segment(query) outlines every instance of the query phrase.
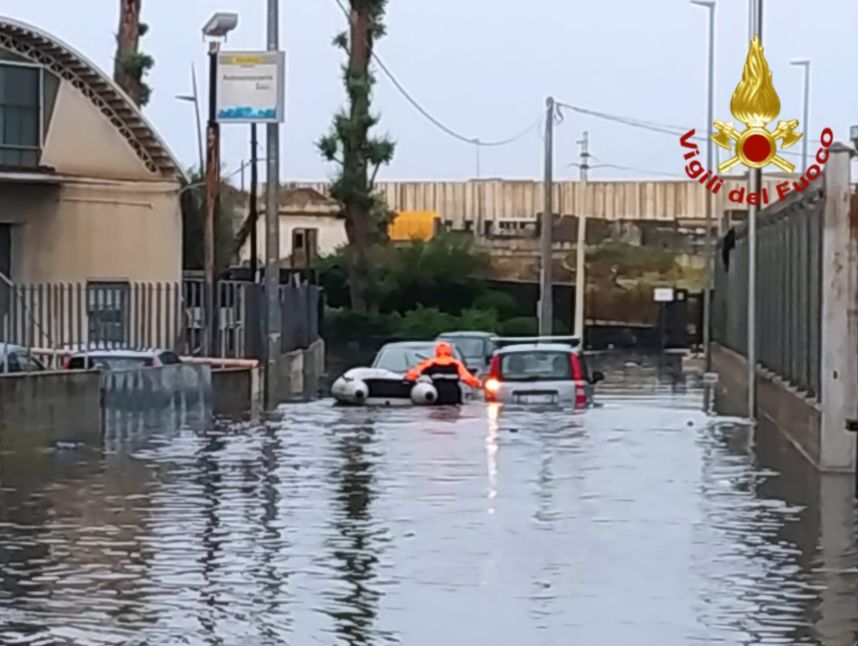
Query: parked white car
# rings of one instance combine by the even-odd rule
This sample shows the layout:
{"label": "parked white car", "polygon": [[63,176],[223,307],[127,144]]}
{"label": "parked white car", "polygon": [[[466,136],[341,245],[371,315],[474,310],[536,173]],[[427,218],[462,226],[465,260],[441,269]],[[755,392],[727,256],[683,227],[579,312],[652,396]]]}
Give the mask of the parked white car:
{"label": "parked white car", "polygon": [[[490,363],[489,373],[484,385],[487,401],[511,404],[532,404],[553,405],[583,409],[593,405],[593,387],[605,378],[600,371],[589,372],[584,354],[580,351],[578,339],[571,337],[535,337],[523,339],[495,339],[497,343],[512,342],[496,351]],[[565,343],[558,339],[566,339]]]}

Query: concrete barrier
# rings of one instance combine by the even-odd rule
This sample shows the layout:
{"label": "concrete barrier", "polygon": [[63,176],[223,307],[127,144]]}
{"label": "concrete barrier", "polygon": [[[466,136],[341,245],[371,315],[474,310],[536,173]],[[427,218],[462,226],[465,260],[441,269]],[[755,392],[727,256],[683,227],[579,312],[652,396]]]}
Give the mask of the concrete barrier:
{"label": "concrete barrier", "polygon": [[[821,452],[821,408],[818,403],[806,397],[769,372],[757,370],[757,417],[775,425],[794,446],[815,466],[820,466]],[[712,369],[719,374],[715,403],[716,409],[720,414],[745,416],[747,404],[747,362],[743,356],[719,345],[712,344]]]}
{"label": "concrete barrier", "polygon": [[230,368],[216,368],[211,371],[213,411],[214,416],[234,418],[253,418],[260,412],[262,401],[262,395],[260,373],[260,368],[234,367]]}
{"label": "concrete barrier", "polygon": [[187,424],[206,424],[212,417],[212,388],[211,367],[207,365],[177,364],[158,367],[102,372],[101,377],[102,387],[103,427],[106,433],[120,430],[132,432],[149,428],[169,426],[176,427]]}
{"label": "concrete barrier", "polygon": [[279,373],[277,382],[279,386],[278,401],[285,401],[308,398],[317,395],[324,374],[325,366],[325,345],[323,339],[318,339],[307,348],[292,351],[282,354],[278,365]]}
{"label": "concrete barrier", "polygon": [[89,443],[101,441],[101,378],[97,372],[57,371],[32,373],[0,375],[0,449],[5,450],[15,446],[54,446],[57,442],[74,443]]}

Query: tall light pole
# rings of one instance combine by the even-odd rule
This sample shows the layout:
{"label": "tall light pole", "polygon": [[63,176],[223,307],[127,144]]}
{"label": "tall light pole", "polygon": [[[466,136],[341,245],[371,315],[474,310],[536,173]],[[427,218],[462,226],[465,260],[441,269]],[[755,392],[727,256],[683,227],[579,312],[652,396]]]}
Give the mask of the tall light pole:
{"label": "tall light pole", "polygon": [[804,67],[803,94],[803,129],[806,134],[802,139],[802,171],[806,170],[808,166],[808,142],[810,134],[809,123],[809,94],[810,72],[810,60],[805,58],[799,58],[789,61],[791,65]]}
{"label": "tall light pole", "polygon": [[546,102],[544,180],[544,202],[541,223],[541,269],[540,292],[539,325],[539,334],[543,336],[551,335],[553,323],[552,254],[553,242],[552,238],[553,210],[552,198],[553,188],[553,128],[555,108],[555,102],[553,97],[547,97]]}
{"label": "tall light pole", "polygon": [[[706,228],[705,237],[706,275],[705,287],[703,297],[703,342],[706,372],[711,372],[711,299],[713,287],[714,263],[712,232],[712,195],[710,191],[705,191],[705,224]],[[707,95],[707,124],[706,169],[713,169],[713,125],[714,115],[713,111],[714,81],[714,30],[715,0],[691,0],[692,4],[708,9],[708,72]]]}
{"label": "tall light pole", "polygon": [[590,155],[588,148],[589,141],[588,132],[584,131],[582,139],[578,142],[581,146],[580,178],[582,185],[582,208],[577,214],[577,242],[576,253],[574,322],[573,335],[579,338],[580,347],[584,348],[585,313],[586,283],[586,267],[585,263],[586,241],[588,182],[589,159]]}
{"label": "tall light pole", "polygon": [[[757,284],[757,224],[758,206],[754,204],[749,204],[747,226],[748,262],[747,317],[747,375],[748,385],[747,398],[748,418],[754,421],[756,414],[756,366],[757,362],[756,343],[756,306]],[[762,44],[763,0],[749,0],[751,23],[749,27],[751,37],[758,36]],[[760,193],[762,176],[761,169],[751,169],[749,175],[751,193]]]}
{"label": "tall light pole", "polygon": [[184,101],[194,103],[196,124],[199,163],[200,173],[204,172],[205,159],[203,149],[203,138],[199,99],[195,70],[194,65],[191,66],[192,88],[192,94],[188,95],[178,95],[174,98]]}
{"label": "tall light pole", "polygon": [[[266,229],[266,255],[264,285],[264,291],[266,303],[266,333],[265,354],[266,360],[265,383],[265,399],[268,406],[275,402],[279,392],[277,376],[281,349],[281,311],[279,295],[280,271],[279,183],[280,169],[279,134],[279,122],[268,123],[266,128],[267,150],[266,205],[265,213]],[[279,0],[267,0],[267,50],[274,52],[279,51]]]}
{"label": "tall light pole", "polygon": [[220,131],[217,116],[217,63],[221,40],[225,40],[228,34],[236,28],[238,20],[237,14],[220,12],[213,15],[202,29],[203,36],[209,38],[209,68],[208,115],[206,153],[206,216],[204,232],[204,244],[206,289],[208,308],[208,355],[213,357],[218,355],[218,337],[220,317],[220,306],[216,247],[217,235],[217,214],[219,209],[220,189]]}

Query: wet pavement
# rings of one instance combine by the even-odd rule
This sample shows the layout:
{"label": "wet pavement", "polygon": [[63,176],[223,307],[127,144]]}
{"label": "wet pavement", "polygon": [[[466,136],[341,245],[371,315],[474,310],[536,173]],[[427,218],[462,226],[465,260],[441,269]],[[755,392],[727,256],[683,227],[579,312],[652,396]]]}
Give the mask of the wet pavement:
{"label": "wet pavement", "polygon": [[854,644],[858,633],[858,557],[851,478],[820,478],[772,430],[704,416],[702,390],[682,377],[618,360],[610,365],[599,395],[602,406],[582,414],[504,409],[473,403],[458,409],[367,410],[334,408],[328,400],[286,407],[264,425],[234,425],[205,430],[163,431],[146,440],[110,438],[105,452],[82,449],[0,455],[0,644],[217,644],[292,644],[521,645]]}

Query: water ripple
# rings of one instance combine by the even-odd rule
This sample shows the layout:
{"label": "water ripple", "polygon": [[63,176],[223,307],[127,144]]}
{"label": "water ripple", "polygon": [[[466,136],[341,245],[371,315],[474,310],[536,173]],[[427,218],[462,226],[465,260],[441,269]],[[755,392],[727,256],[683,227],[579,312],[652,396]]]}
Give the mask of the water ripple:
{"label": "water ripple", "polygon": [[54,454],[0,455],[0,643],[36,645],[201,644],[571,644],[848,644],[858,635],[858,553],[854,545],[855,514],[848,480],[823,480],[786,449],[776,433],[704,415],[700,388],[647,367],[626,366],[604,385],[599,406],[583,415],[547,410],[537,412],[471,403],[458,410],[423,409],[377,410],[335,408],[327,401],[283,407],[265,423],[159,433],[146,443],[106,453],[84,453],[59,465]]}

